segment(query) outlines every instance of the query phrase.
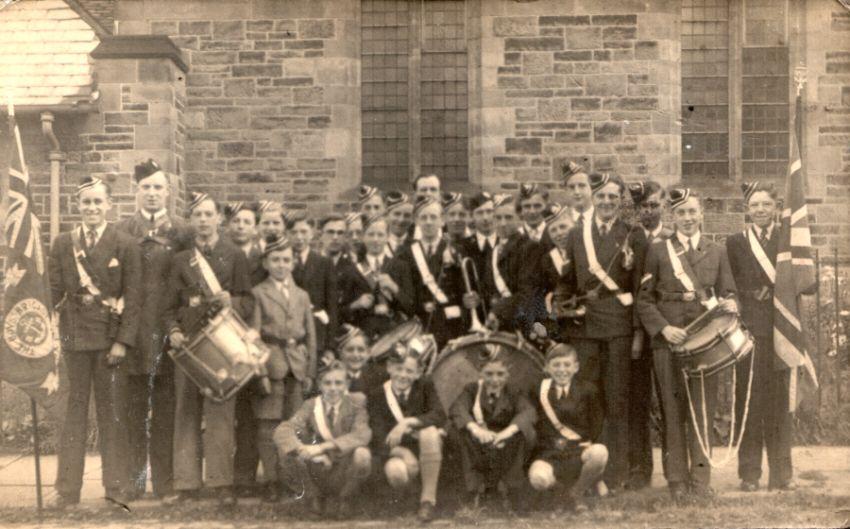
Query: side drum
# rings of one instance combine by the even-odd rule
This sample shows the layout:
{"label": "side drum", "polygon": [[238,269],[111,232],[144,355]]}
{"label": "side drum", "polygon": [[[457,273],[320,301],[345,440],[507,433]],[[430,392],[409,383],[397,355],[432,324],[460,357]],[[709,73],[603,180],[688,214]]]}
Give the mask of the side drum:
{"label": "side drum", "polygon": [[230,399],[256,375],[260,373],[269,355],[269,351],[260,339],[256,331],[248,327],[236,313],[227,308],[220,312],[183,347],[169,351],[170,356],[187,377],[194,382],[205,396],[217,402],[222,402]]}
{"label": "side drum", "polygon": [[478,379],[480,369],[488,358],[496,356],[504,360],[510,374],[509,385],[521,391],[530,393],[543,377],[543,357],[533,345],[517,334],[497,332],[488,334],[472,334],[450,341],[438,356],[432,367],[430,374],[446,413],[466,385]]}
{"label": "side drum", "polygon": [[716,308],[705,313],[686,328],[689,336],[684,343],[673,349],[684,371],[691,377],[710,376],[736,364],[753,351],[754,341],[751,334],[744,326],[737,314],[720,311]]}
{"label": "side drum", "polygon": [[415,317],[397,326],[387,333],[383,335],[373,343],[370,349],[370,360],[375,361],[384,360],[387,355],[394,347],[398,343],[405,343],[422,332],[422,326],[418,318]]}

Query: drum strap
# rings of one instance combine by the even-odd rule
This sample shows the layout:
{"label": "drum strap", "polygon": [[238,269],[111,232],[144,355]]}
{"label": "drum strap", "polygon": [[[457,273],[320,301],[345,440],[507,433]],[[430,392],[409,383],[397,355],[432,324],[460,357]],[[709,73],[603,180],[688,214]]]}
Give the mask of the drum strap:
{"label": "drum strap", "polygon": [[[679,257],[672,243],[672,237],[666,240],[666,245],[669,259],[675,276],[683,286],[687,292],[695,292],[698,286],[700,291],[704,290],[696,278],[696,275],[687,261],[683,262]],[[718,304],[716,297],[714,296],[705,300],[700,300],[700,303],[709,310]]]}
{"label": "drum strap", "polygon": [[191,262],[192,266],[196,269],[203,281],[213,296],[221,292],[222,288],[211,267],[211,266],[197,246],[194,249],[194,258]]}
{"label": "drum strap", "polygon": [[416,266],[425,285],[431,293],[435,300],[440,304],[447,304],[449,301],[447,296],[440,288],[430,270],[426,261],[420,241],[415,241],[411,246],[411,251],[413,255]]}
{"label": "drum strap", "polygon": [[117,299],[113,297],[108,298],[104,298],[101,291],[94,282],[83,264],[83,260],[86,259],[86,255],[80,243],[80,230],[74,229],[70,232],[72,243],[72,248],[74,256],[75,264],[80,280],[80,285],[88,291],[90,295],[98,299],[113,312],[117,314],[123,314],[124,302],[123,296]]}
{"label": "drum strap", "polygon": [[553,426],[562,436],[571,441],[579,441],[582,437],[573,430],[560,422],[549,400],[548,395],[551,388],[552,380],[550,377],[541,382],[539,399],[542,407],[547,417]]}
{"label": "drum strap", "polygon": [[766,254],[761,244],[761,243],[758,241],[752,227],[744,232],[747,238],[752,252],[772,284],[775,284],[775,277],[776,275],[775,268]]}
{"label": "drum strap", "polygon": [[503,278],[499,269],[498,262],[500,251],[503,249],[502,244],[497,244],[492,252],[491,259],[491,264],[494,282],[496,288],[501,297],[506,298],[511,296],[511,292]]}
{"label": "drum strap", "polygon": [[613,279],[607,273],[601,266],[597,259],[595,248],[592,239],[592,222],[583,222],[582,227],[583,245],[584,243],[589,270],[606,288],[615,293],[618,300],[623,306],[630,306],[633,302],[633,297],[631,293],[623,292]]}
{"label": "drum strap", "polygon": [[388,406],[390,410],[397,422],[401,422],[405,418],[404,414],[392,389],[390,380],[387,380],[383,385]]}
{"label": "drum strap", "polygon": [[324,441],[328,442],[332,442],[334,439],[331,428],[327,423],[322,397],[316,397],[314,406],[313,413],[319,435],[320,434]]}
{"label": "drum strap", "polygon": [[483,381],[479,380],[475,399],[472,410],[474,419],[478,425],[483,426],[487,426],[484,418],[483,411],[481,405],[481,397],[483,386]]}
{"label": "drum strap", "polygon": [[[563,256],[561,252],[558,248],[552,248],[549,253],[550,258],[559,276],[562,275],[564,268],[567,263],[567,261]],[[594,254],[595,257],[595,251]]]}

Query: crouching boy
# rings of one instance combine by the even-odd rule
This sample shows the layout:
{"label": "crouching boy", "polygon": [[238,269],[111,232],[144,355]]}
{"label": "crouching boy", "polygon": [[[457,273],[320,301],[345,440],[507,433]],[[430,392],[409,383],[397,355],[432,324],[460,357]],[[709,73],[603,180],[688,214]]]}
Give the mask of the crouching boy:
{"label": "crouching boy", "polygon": [[596,387],[590,383],[573,377],[579,370],[578,355],[572,346],[556,342],[546,352],[546,373],[548,377],[542,380],[536,391],[538,444],[534,460],[529,469],[529,482],[536,491],[552,490],[556,485],[568,494],[567,500],[578,511],[586,510],[587,506],[582,498],[584,492],[600,479],[607,463],[608,452],[605,446],[596,442],[602,431],[603,409]]}
{"label": "crouching boy", "polygon": [[368,394],[369,419],[373,434],[372,451],[392,488],[401,489],[409,484],[421,473],[421,493],[418,517],[423,523],[433,519],[442,457],[442,428],[446,420],[446,416],[433,383],[428,378],[422,379],[427,352],[416,347],[423,342],[415,337],[407,346],[402,346],[395,350],[388,360],[387,368],[390,378],[384,384],[373,387]]}
{"label": "crouching boy", "polygon": [[473,498],[473,505],[477,507],[484,492],[488,489],[498,491],[504,507],[513,508],[512,501],[516,501],[523,496],[521,490],[525,480],[523,468],[534,440],[535,409],[527,397],[519,391],[507,385],[509,378],[508,366],[503,358],[495,356],[485,360],[480,370],[480,380],[468,384],[452,405],[450,414],[453,425],[457,431],[466,490]]}
{"label": "crouching boy", "polygon": [[278,455],[273,438],[274,430],[285,417],[286,401],[301,397],[301,383],[296,383],[294,389],[288,386],[294,381],[312,382],[316,369],[316,333],[308,294],[297,286],[292,278],[293,256],[291,245],[287,239],[271,236],[267,239],[263,255],[263,265],[269,276],[252,290],[255,301],[253,327],[259,330],[263,341],[271,349],[267,369],[271,390],[267,396],[258,392],[252,396],[253,411],[258,422],[257,431],[257,446],[264,473],[266,488],[263,500],[273,502],[279,499],[281,489],[278,482]]}
{"label": "crouching boy", "polygon": [[275,431],[274,438],[280,457],[281,465],[295,471],[299,482],[304,484],[304,495],[308,500],[312,513],[330,518],[347,519],[351,514],[350,499],[371,471],[371,455],[367,447],[372,435],[369,425],[364,395],[360,393],[348,393],[348,376],[346,368],[340,361],[334,361],[319,374],[318,382],[321,395],[306,400],[291,419],[280,424]]}

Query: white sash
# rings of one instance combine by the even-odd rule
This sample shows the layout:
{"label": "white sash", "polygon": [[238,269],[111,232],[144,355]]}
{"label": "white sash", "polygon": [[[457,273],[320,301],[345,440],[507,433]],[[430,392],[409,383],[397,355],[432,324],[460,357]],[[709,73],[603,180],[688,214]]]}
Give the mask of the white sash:
{"label": "white sash", "polygon": [[772,284],[774,284],[776,273],[775,268],[766,254],[760,242],[758,241],[753,229],[752,227],[744,232],[744,233],[748,240],[751,250]]}
{"label": "white sash", "polygon": [[501,297],[506,298],[511,296],[511,292],[503,278],[500,272],[498,265],[499,249],[500,251],[501,244],[497,244],[494,249],[491,256],[491,264],[495,286]]}
{"label": "white sash", "polygon": [[75,263],[80,280],[80,285],[88,291],[91,296],[100,298],[102,304],[108,307],[116,314],[122,314],[124,309],[124,301],[123,297],[116,299],[112,297],[108,298],[104,298],[101,292],[85,269],[82,263],[85,253],[80,243],[79,231],[75,228],[71,233],[73,244],[72,250],[74,254]]}
{"label": "white sash", "polygon": [[[549,253],[550,258],[559,276],[562,274],[563,267],[567,262],[563,256],[558,248],[552,248]],[[595,252],[594,255],[595,258]]]}
{"label": "white sash", "polygon": [[322,397],[317,397],[314,406],[313,413],[319,435],[320,434],[324,441],[329,442],[334,440],[331,429],[327,423]]}
{"label": "white sash", "polygon": [[401,422],[405,417],[391,386],[391,381],[387,380],[383,385],[388,406],[390,410],[397,422]]}
{"label": "white sash", "polygon": [[630,306],[634,302],[631,293],[623,292],[610,276],[605,271],[598,262],[592,238],[591,229],[592,221],[583,222],[583,240],[589,267],[589,271],[609,290],[614,292],[619,302],[624,306]]}
{"label": "white sash", "polygon": [[[666,245],[668,254],[675,277],[678,279],[687,292],[695,293],[695,286],[690,276],[685,271],[681,261],[672,244],[672,236],[666,240]],[[718,304],[716,297],[714,295],[709,299],[700,301],[706,308],[710,309]]]}
{"label": "white sash", "polygon": [[194,249],[195,258],[199,272],[213,295],[220,293],[222,289],[210,265],[196,245]]}
{"label": "white sash", "polygon": [[424,283],[436,301],[441,304],[447,304],[449,300],[445,293],[441,290],[435,279],[431,273],[424,255],[420,241],[411,244],[411,249],[417,268]]}
{"label": "white sash", "polygon": [[483,382],[482,380],[479,380],[475,399],[472,410],[474,419],[479,426],[487,426],[484,418],[483,412],[480,401],[482,392]]}
{"label": "white sash", "polygon": [[548,393],[551,388],[552,380],[550,377],[541,381],[540,394],[540,403],[547,417],[555,429],[565,438],[572,441],[579,441],[582,437],[573,430],[560,422],[548,398]]}

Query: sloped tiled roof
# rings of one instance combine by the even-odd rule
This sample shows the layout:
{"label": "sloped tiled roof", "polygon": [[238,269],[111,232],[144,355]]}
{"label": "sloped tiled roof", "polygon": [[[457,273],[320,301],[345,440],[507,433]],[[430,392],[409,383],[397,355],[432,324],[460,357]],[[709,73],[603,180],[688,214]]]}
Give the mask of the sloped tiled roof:
{"label": "sloped tiled roof", "polygon": [[4,105],[7,93],[11,95],[16,106],[40,106],[65,105],[88,99],[91,92],[92,78],[92,66],[89,54],[99,43],[97,35],[91,26],[63,0],[21,0],[0,10],[0,90]]}
{"label": "sloped tiled roof", "polygon": [[68,2],[73,8],[75,3],[83,8],[90,14],[92,18],[110,33],[114,32],[115,4],[115,0],[71,0]]}

